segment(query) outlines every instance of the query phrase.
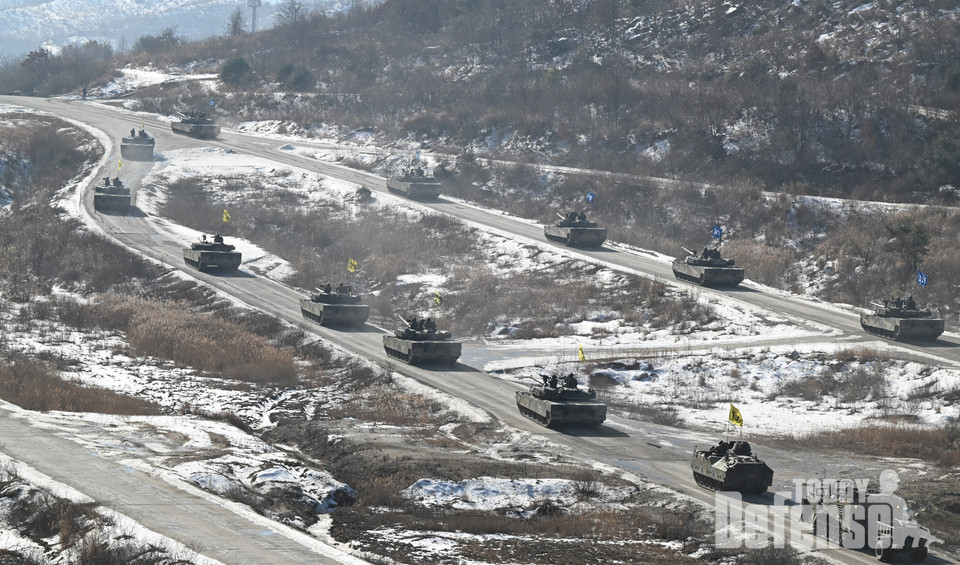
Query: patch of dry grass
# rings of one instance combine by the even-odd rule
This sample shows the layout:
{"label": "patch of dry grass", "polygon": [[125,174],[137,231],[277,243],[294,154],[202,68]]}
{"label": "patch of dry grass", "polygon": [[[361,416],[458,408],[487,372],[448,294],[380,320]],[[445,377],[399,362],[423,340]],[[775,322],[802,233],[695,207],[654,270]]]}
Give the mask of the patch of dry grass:
{"label": "patch of dry grass", "polygon": [[855,445],[859,454],[903,458],[915,458],[947,468],[952,468],[960,463],[960,425],[952,424],[938,428],[923,428],[907,425],[871,425],[867,424],[852,428],[808,435],[800,438],[786,439],[814,449],[824,447],[847,451]]}
{"label": "patch of dry grass", "polygon": [[162,413],[158,406],[142,399],[131,397],[101,388],[86,386],[73,382],[62,380],[49,365],[21,354],[7,353],[7,359],[0,364],[0,397],[27,410],[46,411],[55,410],[75,412],[88,412],[125,415],[149,415]]}
{"label": "patch of dry grass", "polygon": [[275,348],[264,338],[253,334],[234,322],[188,311],[177,304],[113,295],[99,295],[91,308],[95,313],[97,322],[103,326],[124,331],[131,346],[141,354],[172,360],[178,363],[221,376],[250,382],[289,385],[297,383],[297,370],[292,353]]}

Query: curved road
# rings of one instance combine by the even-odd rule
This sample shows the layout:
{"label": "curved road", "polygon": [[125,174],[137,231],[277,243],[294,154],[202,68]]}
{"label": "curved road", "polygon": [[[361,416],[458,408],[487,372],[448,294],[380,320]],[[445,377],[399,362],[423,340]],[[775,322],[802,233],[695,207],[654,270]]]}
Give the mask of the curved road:
{"label": "curved road", "polygon": [[[150,222],[141,214],[106,216],[93,213],[91,191],[85,192],[83,207],[106,231],[123,244],[209,284],[260,310],[266,311],[368,359],[374,359],[424,383],[466,400],[484,409],[506,425],[548,438],[589,460],[598,461],[632,471],[710,505],[714,502],[713,494],[694,485],[688,464],[695,444],[715,443],[715,438],[686,431],[612,417],[599,429],[566,434],[543,428],[519,415],[512,398],[519,387],[461,364],[451,371],[432,371],[396,363],[385,355],[382,345],[382,330],[369,326],[360,331],[346,332],[330,330],[305,321],[299,312],[299,293],[278,283],[243,271],[231,276],[216,276],[187,269],[182,263],[183,242],[164,232],[163,223]],[[200,141],[171,134],[168,123],[147,118],[147,129],[157,140],[158,153],[169,148],[219,146],[362,184],[376,190],[385,190],[385,180],[368,173],[300,157],[276,149],[278,141],[225,132],[216,141]],[[795,320],[798,324],[830,332],[838,340],[862,335],[856,315],[832,307],[748,288],[725,292],[674,283],[686,288],[697,288],[700,292],[730,295],[752,307],[765,309]],[[0,102],[28,106],[82,122],[118,137],[141,123],[141,117],[75,101],[0,97]],[[762,445],[758,450],[776,472],[775,490],[791,491],[794,479],[846,475],[862,463],[842,459],[810,463],[797,454]],[[499,231],[511,238],[525,239],[546,246],[539,226],[443,199],[423,206]],[[602,250],[586,251],[561,249],[613,268],[660,278],[673,284],[669,265],[643,252]],[[904,345],[899,350],[908,356],[935,356],[950,364],[960,364],[960,342],[951,336],[930,347]],[[823,552],[845,563],[877,563],[872,556],[855,551],[828,549]],[[129,184],[136,190],[140,178],[153,163],[124,162],[124,176],[134,175]],[[772,506],[773,497],[769,494],[751,501]],[[114,164],[119,151],[118,143],[110,160]],[[948,562],[934,555],[928,562]],[[182,537],[160,532],[182,541]]]}

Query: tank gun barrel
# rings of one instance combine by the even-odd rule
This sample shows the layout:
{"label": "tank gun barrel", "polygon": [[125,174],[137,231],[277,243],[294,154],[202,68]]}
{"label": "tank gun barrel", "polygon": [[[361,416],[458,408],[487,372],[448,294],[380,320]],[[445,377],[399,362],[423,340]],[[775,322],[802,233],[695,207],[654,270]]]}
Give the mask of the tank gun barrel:
{"label": "tank gun barrel", "polygon": [[687,252],[690,256],[696,255],[696,252],[689,249],[685,247],[681,246],[682,249]]}
{"label": "tank gun barrel", "polygon": [[877,308],[881,308],[884,306],[883,304],[876,301],[871,301],[870,303],[873,307]]}
{"label": "tank gun barrel", "polygon": [[404,319],[401,315],[397,314],[395,314],[398,319],[405,325],[409,327],[410,325],[408,321]]}
{"label": "tank gun barrel", "polygon": [[557,216],[561,219],[565,219],[566,217],[562,214],[558,212],[555,212]]}

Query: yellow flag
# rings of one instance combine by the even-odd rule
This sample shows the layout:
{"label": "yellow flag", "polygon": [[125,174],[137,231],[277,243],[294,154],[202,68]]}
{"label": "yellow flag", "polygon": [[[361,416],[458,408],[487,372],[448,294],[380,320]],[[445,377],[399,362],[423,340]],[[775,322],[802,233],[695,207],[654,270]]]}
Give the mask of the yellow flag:
{"label": "yellow flag", "polygon": [[227,210],[224,209],[222,218],[224,223],[229,223],[231,217]]}
{"label": "yellow flag", "polygon": [[119,171],[122,167],[122,159],[119,159],[118,162],[118,169]]}
{"label": "yellow flag", "polygon": [[578,344],[578,355],[579,361],[583,362],[586,360],[583,349],[582,344]]}
{"label": "yellow flag", "polygon": [[348,259],[348,264],[347,268],[349,272],[354,272],[357,270],[358,264],[356,260],[351,258]]}
{"label": "yellow flag", "polygon": [[743,427],[743,420],[740,412],[731,402],[730,406],[730,410],[728,419],[732,423],[739,426]]}
{"label": "yellow flag", "polygon": [[436,306],[440,306],[442,303],[443,298],[439,292],[440,291],[436,291],[434,297],[433,301]]}

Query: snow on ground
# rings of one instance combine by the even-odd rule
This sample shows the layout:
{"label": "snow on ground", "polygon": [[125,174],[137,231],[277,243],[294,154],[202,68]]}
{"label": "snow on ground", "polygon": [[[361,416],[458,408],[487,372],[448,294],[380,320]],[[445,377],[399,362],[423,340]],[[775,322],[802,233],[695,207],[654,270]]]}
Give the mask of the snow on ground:
{"label": "snow on ground", "polygon": [[673,354],[653,353],[640,357],[636,361],[596,362],[587,366],[549,361],[547,356],[539,358],[540,366],[526,366],[522,363],[490,362],[483,369],[520,385],[539,381],[541,373],[565,373],[574,371],[582,386],[594,385],[602,388],[602,396],[610,401],[655,409],[675,409],[683,422],[696,427],[722,431],[726,426],[731,402],[739,409],[744,419],[744,431],[756,434],[793,434],[800,430],[806,432],[834,430],[889,418],[913,421],[920,425],[938,426],[960,420],[960,403],[952,399],[960,389],[960,370],[883,358],[882,352],[877,360],[851,360],[851,354],[863,351],[857,347],[825,344],[787,345],[759,348],[712,349],[698,353],[680,352]]}
{"label": "snow on ground", "polygon": [[214,81],[218,79],[218,74],[194,74],[187,72],[182,73],[156,70],[152,68],[133,68],[127,67],[119,70],[122,75],[98,89],[93,89],[88,92],[88,97],[97,98],[111,98],[126,94],[145,87],[168,83],[199,80]]}
{"label": "snow on ground", "polygon": [[[421,479],[403,491],[402,495],[424,506],[451,508],[465,510],[493,511],[504,509],[514,509],[519,515],[528,510],[532,514],[531,507],[548,500],[565,507],[573,506],[580,498],[578,482],[564,479],[507,479],[491,477],[481,477],[457,482],[446,481],[427,478]],[[604,492],[595,502],[602,504],[609,510],[611,505],[631,495],[635,489],[621,489],[603,488]]]}
{"label": "snow on ground", "polygon": [[[143,544],[151,544],[165,550],[168,554],[180,557],[195,565],[222,565],[221,562],[199,554],[176,541],[149,530],[125,515],[108,508],[98,506],[95,511],[100,515],[108,518],[110,522],[102,525],[98,534],[102,539],[115,540],[132,538]],[[58,482],[36,469],[0,453],[0,465],[6,473],[11,473],[18,477],[21,487],[16,497],[9,496],[10,490],[0,500],[0,516],[5,516],[9,507],[17,499],[25,496],[35,488],[78,504],[87,504],[96,502],[68,485]],[[21,535],[13,523],[4,528],[0,519],[0,550],[11,550],[25,555],[42,556],[49,551],[50,547],[39,544],[28,537]],[[63,548],[63,553],[69,560],[72,556],[73,548]]]}

